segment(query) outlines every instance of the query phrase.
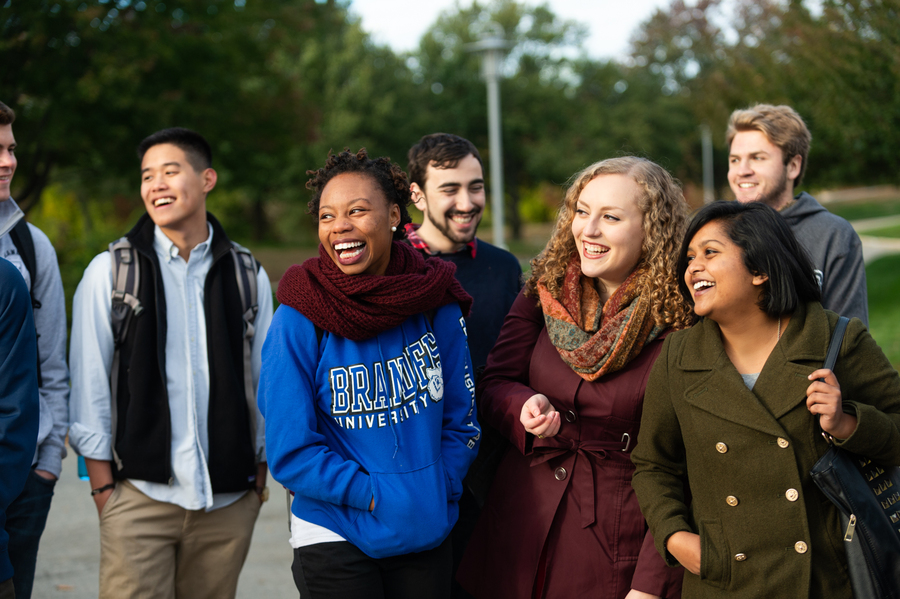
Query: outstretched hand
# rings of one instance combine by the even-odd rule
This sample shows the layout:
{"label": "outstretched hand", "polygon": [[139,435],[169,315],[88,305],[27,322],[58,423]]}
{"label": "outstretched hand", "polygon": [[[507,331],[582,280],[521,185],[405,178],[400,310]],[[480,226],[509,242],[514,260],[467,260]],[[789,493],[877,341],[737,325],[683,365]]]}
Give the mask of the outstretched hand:
{"label": "outstretched hand", "polygon": [[813,381],[807,389],[807,408],[813,415],[819,415],[819,422],[823,431],[839,439],[846,439],[856,430],[857,420],[854,416],[844,413],[842,409],[842,397],[839,384],[832,370],[826,369],[819,369],[809,375],[809,379]]}
{"label": "outstretched hand", "polygon": [[525,402],[522,408],[520,416],[520,421],[527,432],[532,434],[540,438],[551,437],[558,433],[560,426],[560,415],[550,403],[548,398],[542,394],[535,394]]}

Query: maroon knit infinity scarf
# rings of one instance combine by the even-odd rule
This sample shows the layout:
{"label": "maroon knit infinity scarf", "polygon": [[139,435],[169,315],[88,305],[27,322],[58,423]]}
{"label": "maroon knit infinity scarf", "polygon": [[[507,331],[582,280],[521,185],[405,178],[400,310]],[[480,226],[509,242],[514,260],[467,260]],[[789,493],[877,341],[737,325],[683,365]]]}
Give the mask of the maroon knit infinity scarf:
{"label": "maroon knit infinity scarf", "polygon": [[345,275],[328,255],[323,246],[319,246],[319,257],[309,259],[301,265],[293,265],[283,276],[277,290],[277,297],[280,302],[296,309],[320,328],[355,341],[366,340],[397,326],[411,316],[429,311],[450,303],[458,302],[464,316],[468,316],[473,301],[455,278],[456,265],[438,258],[424,259],[420,253],[406,244],[396,241],[392,243],[390,262],[384,275]]}

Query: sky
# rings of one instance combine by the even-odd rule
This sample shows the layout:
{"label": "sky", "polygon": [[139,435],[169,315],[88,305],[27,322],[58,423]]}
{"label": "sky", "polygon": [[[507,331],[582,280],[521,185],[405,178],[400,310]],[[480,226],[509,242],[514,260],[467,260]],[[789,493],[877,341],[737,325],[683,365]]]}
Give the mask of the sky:
{"label": "sky", "polygon": [[[546,0],[552,11],[564,19],[573,20],[586,24],[590,31],[584,47],[587,54],[594,59],[622,58],[628,54],[630,38],[639,24],[651,16],[656,8],[662,8],[670,5],[670,0]],[[421,37],[442,11],[453,7],[456,1],[465,6],[469,6],[473,0],[351,0],[350,11],[360,17],[363,29],[370,33],[376,43],[387,44],[396,52],[408,51],[416,48]],[[525,4],[538,5],[536,0],[521,0]]]}

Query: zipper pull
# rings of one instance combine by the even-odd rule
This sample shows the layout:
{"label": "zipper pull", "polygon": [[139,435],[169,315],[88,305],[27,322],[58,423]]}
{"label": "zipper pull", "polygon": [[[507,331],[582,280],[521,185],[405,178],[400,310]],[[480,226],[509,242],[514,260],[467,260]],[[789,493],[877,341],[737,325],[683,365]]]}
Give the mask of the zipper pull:
{"label": "zipper pull", "polygon": [[851,514],[849,520],[848,526],[844,538],[844,542],[852,542],[855,530],[856,522],[856,516],[853,514]]}

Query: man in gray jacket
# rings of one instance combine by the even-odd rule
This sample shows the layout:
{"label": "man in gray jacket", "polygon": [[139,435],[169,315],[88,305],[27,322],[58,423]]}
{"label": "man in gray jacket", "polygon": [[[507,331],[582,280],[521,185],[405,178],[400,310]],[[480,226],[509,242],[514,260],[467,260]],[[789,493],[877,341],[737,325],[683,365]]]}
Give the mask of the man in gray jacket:
{"label": "man in gray jacket", "polygon": [[[14,265],[24,277],[31,294],[34,311],[34,324],[37,335],[37,357],[20,356],[21,360],[32,359],[37,361],[40,404],[40,418],[36,450],[24,489],[7,509],[4,529],[9,535],[9,554],[14,571],[13,581],[17,599],[30,598],[40,538],[45,527],[55,483],[61,473],[61,462],[66,453],[64,443],[68,419],[69,377],[66,362],[66,318],[64,293],[55,251],[47,236],[33,225],[24,223],[24,214],[10,196],[10,185],[18,163],[15,154],[16,143],[12,129],[16,113],[0,101],[0,256]],[[28,267],[28,254],[33,256],[33,274]]]}
{"label": "man in gray jacket", "polygon": [[761,201],[779,211],[786,220],[800,243],[808,252],[816,269],[815,273],[821,287],[824,307],[847,317],[858,317],[868,326],[868,314],[865,270],[860,239],[848,221],[829,212],[805,191],[794,196],[794,190],[800,183],[806,170],[811,135],[800,115],[789,106],[760,104],[748,108],[737,110],[731,114],[726,135],[726,142],[729,147],[728,182],[739,202]]}

